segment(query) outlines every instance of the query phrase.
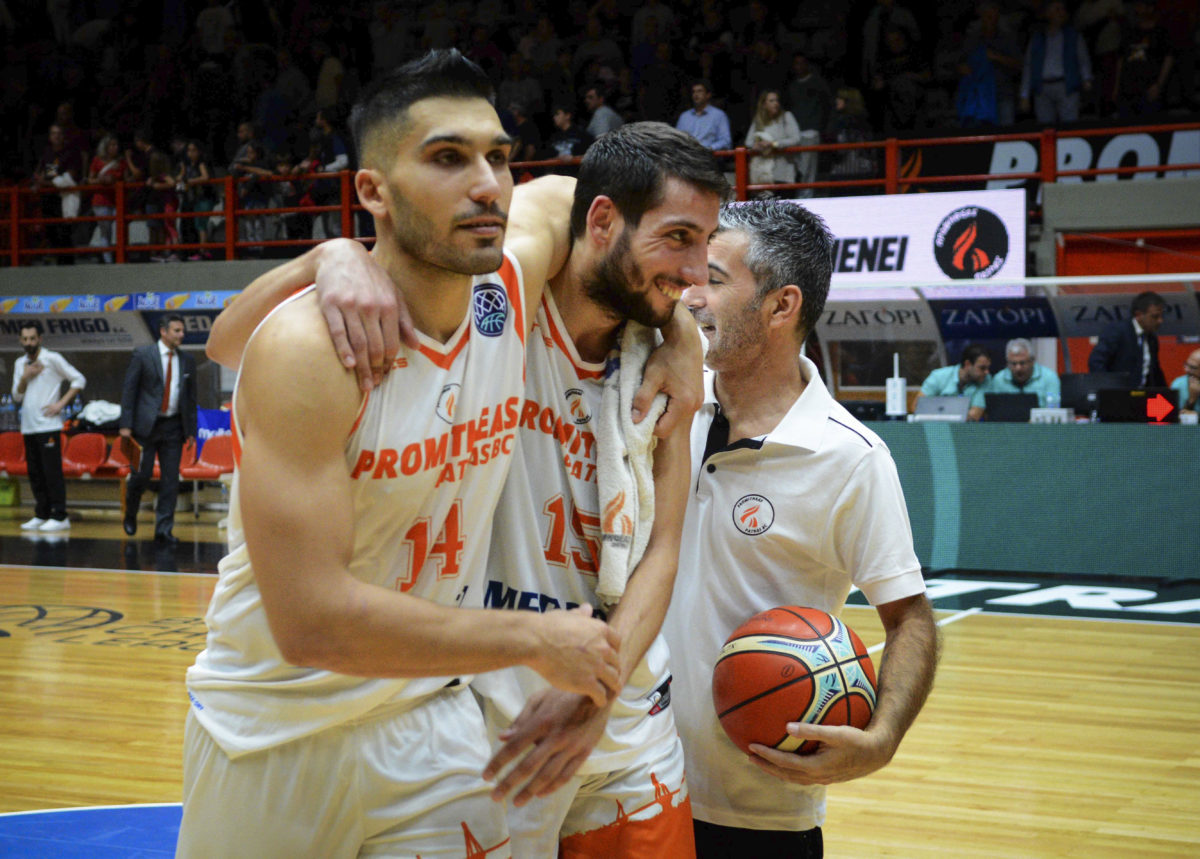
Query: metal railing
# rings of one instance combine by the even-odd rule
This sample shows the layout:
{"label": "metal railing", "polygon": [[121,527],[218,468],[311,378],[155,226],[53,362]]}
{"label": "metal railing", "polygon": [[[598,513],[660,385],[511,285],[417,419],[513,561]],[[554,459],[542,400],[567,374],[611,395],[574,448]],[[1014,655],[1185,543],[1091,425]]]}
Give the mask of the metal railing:
{"label": "metal railing", "polygon": [[[210,211],[175,211],[154,213],[132,210],[128,204],[131,192],[144,186],[120,181],[111,185],[81,185],[68,188],[13,186],[0,189],[4,205],[0,213],[1,261],[16,267],[44,257],[111,255],[115,263],[127,262],[132,254],[201,252],[226,261],[271,248],[304,248],[320,242],[320,238],[240,238],[241,228],[248,220],[267,219],[276,227],[288,216],[318,217],[336,212],[336,229],[323,231],[370,241],[370,235],[359,235],[355,228],[356,212],[363,210],[354,197],[352,171],[244,179],[228,175],[206,182],[220,190],[221,201]],[[1076,138],[1200,130],[1200,123],[1171,124],[1060,131],[1050,128],[1035,132],[836,143],[796,146],[778,150],[772,156],[812,153],[816,157],[859,150],[875,154],[883,169],[875,168],[870,176],[829,177],[808,181],[766,184],[749,182],[751,161],[759,155],[744,146],[715,153],[732,165],[736,199],[744,200],[759,192],[832,191],[874,188],[891,195],[926,186],[958,185],[996,180],[1053,182],[1066,177],[1125,176],[1147,172],[1200,171],[1200,162],[1059,170],[1056,145],[1060,136]],[[901,164],[902,151],[1023,141],[1037,147],[1039,160],[1037,171],[921,176]],[[268,185],[289,182],[338,182],[337,201],[322,205],[279,205],[249,208],[238,193],[251,181]],[[203,218],[218,219],[223,235],[217,242],[130,243],[130,225],[136,222],[179,222]],[[114,195],[114,215],[89,214],[71,218],[43,216],[40,198],[48,195],[87,194],[99,191]],[[77,230],[87,224],[111,225],[112,241],[106,246],[88,243],[54,247],[39,243],[55,226]],[[557,172],[578,165],[579,158],[513,163],[512,170],[517,177]]]}

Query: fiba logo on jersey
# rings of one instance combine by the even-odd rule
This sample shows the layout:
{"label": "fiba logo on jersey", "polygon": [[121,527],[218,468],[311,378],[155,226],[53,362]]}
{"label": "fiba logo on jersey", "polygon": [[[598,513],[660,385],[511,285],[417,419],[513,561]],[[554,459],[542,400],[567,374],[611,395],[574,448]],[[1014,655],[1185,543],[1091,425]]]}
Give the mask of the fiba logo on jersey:
{"label": "fiba logo on jersey", "polygon": [[934,255],[941,269],[952,279],[985,279],[994,276],[1005,264],[1009,249],[1008,231],[1002,219],[989,210],[975,206],[966,206],[955,210],[946,216],[936,229],[934,237]]}
{"label": "fiba logo on jersey", "polygon": [[584,425],[590,422],[592,416],[589,411],[581,389],[575,388],[566,389],[565,396],[568,406],[569,416],[576,425]]}
{"label": "fiba logo on jersey", "polygon": [[447,385],[441,390],[436,408],[436,415],[447,423],[453,424],[456,407],[461,387],[459,383],[452,383]]}
{"label": "fiba logo on jersey", "polygon": [[774,521],[775,515],[772,503],[763,496],[755,494],[749,494],[738,500],[733,507],[733,521],[736,528],[745,535],[756,536],[768,531]]}
{"label": "fiba logo on jersey", "polygon": [[490,283],[476,285],[473,294],[473,307],[475,327],[485,336],[494,337],[501,335],[508,315],[508,303],[506,293],[501,286]]}

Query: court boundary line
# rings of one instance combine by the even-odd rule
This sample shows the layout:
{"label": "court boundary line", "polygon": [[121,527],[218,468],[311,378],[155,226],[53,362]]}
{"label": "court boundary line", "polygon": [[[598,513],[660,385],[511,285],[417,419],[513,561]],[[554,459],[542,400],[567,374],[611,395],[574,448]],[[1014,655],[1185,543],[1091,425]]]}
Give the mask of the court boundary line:
{"label": "court boundary line", "polygon": [[33,809],[25,811],[0,812],[0,818],[23,815],[34,815],[86,811],[114,810],[118,809],[123,810],[139,808],[181,808],[181,802],[165,802],[163,803],[138,803],[95,806],[75,806],[59,808],[41,809]]}
{"label": "court boundary line", "polygon": [[[1028,612],[990,610],[979,606],[962,610],[958,614],[972,613],[985,615],[991,617],[1015,617],[1037,619],[1089,622],[1109,622],[1133,624],[1192,628],[1200,627],[1200,622],[1193,622],[1177,620],[1166,620],[1118,616],[1103,616],[1052,614],[1047,614]],[[867,604],[847,603],[845,607],[849,609],[874,610],[874,606]],[[942,608],[932,605],[934,612],[948,612],[954,609]],[[940,627],[943,622],[937,622]]]}
{"label": "court boundary line", "polygon": [[[968,609],[962,610],[948,617],[936,621],[936,626],[943,627],[972,615],[980,614],[983,610],[978,607],[973,607]],[[872,655],[882,650],[886,644],[886,640],[867,648],[867,653]]]}
{"label": "court boundary line", "polygon": [[87,572],[163,576],[177,577],[186,576],[202,577],[215,579],[220,574],[216,571],[210,573],[203,572],[181,571],[177,572],[169,571],[115,569],[109,568],[41,566],[37,565],[0,563],[0,570],[26,570],[24,569],[69,572]]}

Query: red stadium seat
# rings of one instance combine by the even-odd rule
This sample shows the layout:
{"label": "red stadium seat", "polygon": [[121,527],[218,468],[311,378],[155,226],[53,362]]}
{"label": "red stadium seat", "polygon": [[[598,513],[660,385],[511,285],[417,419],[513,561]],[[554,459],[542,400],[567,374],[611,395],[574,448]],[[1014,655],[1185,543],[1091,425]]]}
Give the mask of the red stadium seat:
{"label": "red stadium seat", "polygon": [[106,459],[95,472],[95,477],[109,479],[122,478],[129,474],[130,468],[128,461],[117,444],[113,444]]}
{"label": "red stadium seat", "polygon": [[108,445],[104,435],[96,432],[88,432],[70,436],[62,455],[62,467],[64,476],[89,479],[105,464]]}
{"label": "red stadium seat", "polygon": [[25,458],[24,438],[20,432],[5,432],[0,434],[0,474],[6,477],[19,476],[24,476],[28,474]]}
{"label": "red stadium seat", "polygon": [[227,434],[210,437],[205,443],[198,458],[194,462],[181,466],[180,473],[182,478],[196,481],[217,479],[223,474],[233,472],[232,436]]}
{"label": "red stadium seat", "polygon": [[[202,447],[198,459],[188,464],[181,464],[180,473],[181,478],[193,481],[193,512],[198,516],[199,508],[198,496],[201,482],[221,479],[223,475],[233,473],[234,467],[232,437],[229,433],[210,437]],[[185,463],[188,458],[185,451]]]}

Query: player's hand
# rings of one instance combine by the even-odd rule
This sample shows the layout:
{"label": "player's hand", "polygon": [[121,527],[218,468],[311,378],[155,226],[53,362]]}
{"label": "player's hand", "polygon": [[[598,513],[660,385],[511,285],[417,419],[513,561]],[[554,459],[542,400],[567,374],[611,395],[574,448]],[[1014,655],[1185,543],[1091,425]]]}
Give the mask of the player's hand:
{"label": "player's hand", "polygon": [[555,687],[588,697],[600,708],[620,689],[618,650],[621,638],[607,623],[591,617],[592,611],[590,604],[569,610],[557,610],[538,615],[540,641],[529,664]]}
{"label": "player's hand", "polygon": [[337,352],[344,366],[355,370],[361,390],[367,391],[379,384],[390,369],[402,342],[413,348],[417,347],[416,333],[402,297],[385,270],[374,261],[361,243],[351,239],[333,239],[322,244],[316,261],[317,273],[315,280],[320,307],[329,328]]}
{"label": "player's hand", "polygon": [[44,367],[40,360],[27,363],[23,371],[22,378],[26,380],[32,379],[42,372]]}
{"label": "player's hand", "polygon": [[799,739],[819,741],[820,745],[815,752],[805,755],[779,751],[759,744],[750,744],[751,761],[763,771],[783,781],[805,785],[819,784],[824,785],[847,781],[864,776],[885,766],[894,755],[895,747],[881,732],[866,731],[847,726],[826,726],[803,723],[788,723],[787,728],[788,734]]}
{"label": "player's hand", "polygon": [[545,689],[532,696],[511,726],[499,735],[504,744],[489,762],[482,775],[490,781],[524,753],[528,752],[496,785],[491,794],[493,800],[500,801],[520,787],[512,801],[519,807],[536,797],[548,795],[564,785],[586,759],[602,735],[609,715],[610,706],[599,707],[589,698],[555,689]]}
{"label": "player's hand", "polygon": [[62,406],[56,402],[47,405],[42,408],[42,414],[47,417],[52,417],[58,415],[62,410]]}
{"label": "player's hand", "polygon": [[677,302],[673,318],[662,330],[664,342],[651,353],[646,365],[642,383],[632,401],[632,419],[637,424],[649,410],[655,396],[661,391],[668,396],[667,407],[656,423],[654,434],[665,439],[683,422],[689,422],[703,401],[703,349],[699,330],[693,318],[682,302]]}

